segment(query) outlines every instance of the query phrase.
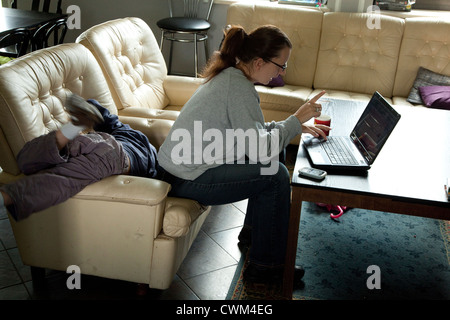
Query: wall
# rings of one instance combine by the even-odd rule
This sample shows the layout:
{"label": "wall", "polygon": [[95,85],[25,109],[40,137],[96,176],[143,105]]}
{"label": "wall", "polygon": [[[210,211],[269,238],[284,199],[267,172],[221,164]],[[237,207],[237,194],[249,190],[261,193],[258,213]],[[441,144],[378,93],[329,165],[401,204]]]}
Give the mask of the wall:
{"label": "wall", "polygon": [[[157,21],[168,16],[168,0],[63,0],[63,12],[65,12],[68,6],[74,4],[80,7],[81,13],[81,28],[77,29],[69,30],[66,36],[65,42],[74,42],[79,34],[90,27],[103,22],[113,19],[132,16],[141,18],[148,23],[159,43],[161,34],[159,29],[156,24]],[[217,0],[213,7],[210,20],[212,27],[209,33],[209,47],[208,51],[210,55],[218,48],[223,35],[222,31],[225,25],[228,5],[237,0]],[[174,60],[172,71],[176,73],[188,73],[193,74],[194,69],[193,60],[194,49],[192,44],[174,43]],[[371,0],[329,0],[328,5],[331,11],[359,11],[360,8],[370,4]],[[205,61],[203,44],[199,44],[199,56],[200,70],[204,65]],[[31,0],[19,0],[19,9],[31,9]],[[169,45],[164,47],[163,53],[168,62]],[[4,6],[8,0],[2,0]],[[435,0],[440,2],[449,0]]]}
{"label": "wall", "polygon": [[[73,4],[79,6],[81,13],[81,29],[76,29],[68,30],[65,40],[65,42],[74,42],[78,35],[92,26],[113,19],[125,17],[139,17],[148,23],[159,44],[161,32],[155,23],[160,19],[167,17],[169,13],[167,0],[78,0],[63,0],[63,12],[66,12],[68,6]],[[210,21],[212,25],[210,32],[209,47],[209,55],[218,48],[222,37],[222,30],[226,20],[226,14],[228,5],[222,4],[215,4],[212,10]],[[194,70],[193,58],[194,52],[194,48],[192,44],[174,43],[174,59],[172,71],[178,73],[188,73],[193,74]],[[204,66],[205,61],[203,44],[199,44],[199,57],[200,69]],[[30,10],[32,0],[20,0],[17,8]],[[163,52],[167,63],[168,61],[169,45],[166,45]]]}

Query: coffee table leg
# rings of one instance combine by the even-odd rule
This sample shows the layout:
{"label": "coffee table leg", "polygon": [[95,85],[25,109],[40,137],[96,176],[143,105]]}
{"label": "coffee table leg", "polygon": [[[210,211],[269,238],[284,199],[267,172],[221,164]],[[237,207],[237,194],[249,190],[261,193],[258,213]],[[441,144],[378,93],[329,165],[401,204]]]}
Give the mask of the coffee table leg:
{"label": "coffee table leg", "polygon": [[283,284],[283,290],[282,295],[287,299],[292,299],[293,290],[294,274],[294,270],[296,258],[298,238],[299,225],[300,221],[301,209],[302,203],[301,188],[293,186],[292,189],[292,195],[290,213],[290,217],[288,235],[286,256],[285,265]]}

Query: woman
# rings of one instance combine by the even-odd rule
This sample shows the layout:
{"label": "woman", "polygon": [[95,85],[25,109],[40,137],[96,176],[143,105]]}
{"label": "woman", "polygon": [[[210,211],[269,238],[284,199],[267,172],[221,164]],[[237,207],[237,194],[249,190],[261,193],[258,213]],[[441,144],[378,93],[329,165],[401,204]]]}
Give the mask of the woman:
{"label": "woman", "polygon": [[[158,161],[163,179],[173,185],[169,195],[193,199],[205,205],[218,205],[248,199],[248,205],[244,225],[239,238],[242,243],[250,245],[249,264],[244,273],[245,279],[255,282],[279,281],[282,277],[286,250],[290,203],[290,180],[288,171],[284,165],[278,161],[278,153],[285,148],[294,137],[304,132],[327,139],[322,129],[330,129],[325,126],[312,126],[302,124],[320,114],[321,106],[316,102],[324,92],[316,96],[284,121],[265,123],[254,83],[268,84],[271,79],[284,74],[292,46],[286,35],[279,29],[273,26],[263,26],[248,34],[240,27],[231,27],[226,33],[221,49],[210,61],[203,74],[206,80],[185,105],[158,153]],[[305,271],[298,267],[295,278],[300,279]]]}

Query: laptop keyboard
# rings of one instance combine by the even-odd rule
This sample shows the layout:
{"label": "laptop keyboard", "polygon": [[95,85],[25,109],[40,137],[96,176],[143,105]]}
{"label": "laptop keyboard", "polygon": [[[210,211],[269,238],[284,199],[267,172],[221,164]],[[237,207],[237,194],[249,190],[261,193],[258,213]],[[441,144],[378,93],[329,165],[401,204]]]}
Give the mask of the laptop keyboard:
{"label": "laptop keyboard", "polygon": [[358,164],[354,157],[348,149],[344,142],[338,137],[328,137],[328,141],[322,144],[330,159],[333,164],[347,164],[354,165]]}

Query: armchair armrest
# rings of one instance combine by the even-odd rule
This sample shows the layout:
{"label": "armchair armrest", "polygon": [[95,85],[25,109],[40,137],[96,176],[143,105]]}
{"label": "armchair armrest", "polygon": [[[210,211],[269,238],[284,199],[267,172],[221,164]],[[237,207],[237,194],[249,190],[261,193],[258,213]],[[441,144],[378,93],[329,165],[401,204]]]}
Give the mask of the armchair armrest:
{"label": "armchair armrest", "polygon": [[165,211],[167,195],[170,190],[170,185],[164,181],[148,178],[124,175],[115,175],[103,179],[93,184],[89,185],[76,195],[71,198],[75,200],[102,201],[108,203],[115,207],[114,202],[119,203],[149,206],[155,209],[150,211],[155,213],[154,222],[154,226],[153,235],[158,235],[162,228]]}
{"label": "armchair armrest", "polygon": [[204,81],[204,79],[200,78],[196,78],[181,76],[168,75],[165,79],[163,85],[166,95],[169,100],[169,106],[183,106],[190,98],[193,94]]}
{"label": "armchair armrest", "polygon": [[119,202],[130,203],[154,206],[160,204],[165,200],[170,189],[170,185],[164,181],[148,178],[124,175],[115,175],[103,179],[93,184],[89,185],[72,198],[78,199],[93,200],[99,200],[113,202]]}

